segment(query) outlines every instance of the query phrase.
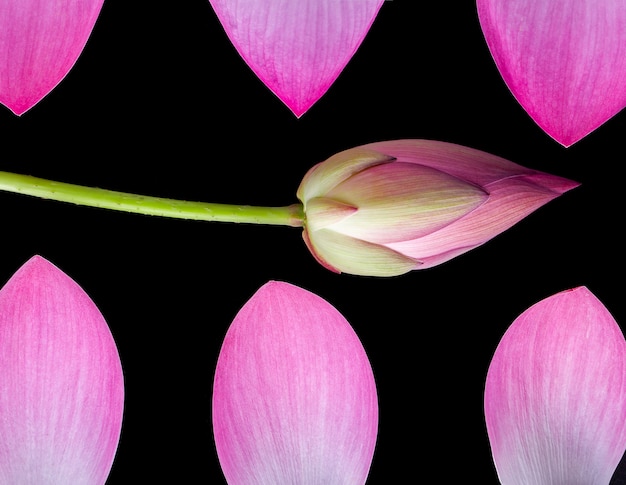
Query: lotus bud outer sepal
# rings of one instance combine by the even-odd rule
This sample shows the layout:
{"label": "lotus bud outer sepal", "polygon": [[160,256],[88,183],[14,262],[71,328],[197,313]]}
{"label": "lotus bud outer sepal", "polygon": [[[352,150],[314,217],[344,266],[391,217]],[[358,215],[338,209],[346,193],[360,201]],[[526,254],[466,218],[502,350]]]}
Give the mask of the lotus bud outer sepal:
{"label": "lotus bud outer sepal", "polygon": [[310,250],[319,262],[332,271],[367,276],[396,276],[413,270],[433,267],[479,246],[510,227],[544,204],[580,184],[570,180],[527,168],[482,151],[450,143],[427,140],[397,140],[369,144],[341,152],[312,168],[302,180],[297,195],[303,206],[305,216],[303,237]]}

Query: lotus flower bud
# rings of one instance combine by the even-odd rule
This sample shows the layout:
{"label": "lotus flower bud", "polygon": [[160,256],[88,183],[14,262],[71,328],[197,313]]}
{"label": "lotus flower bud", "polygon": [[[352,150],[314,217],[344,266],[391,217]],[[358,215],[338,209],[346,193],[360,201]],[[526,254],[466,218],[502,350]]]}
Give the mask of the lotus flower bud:
{"label": "lotus flower bud", "polygon": [[396,140],[369,144],[341,152],[312,168],[305,176],[296,194],[303,205],[305,217],[303,237],[311,252],[322,265],[336,272],[373,276],[395,276],[417,269],[425,269],[445,262],[482,244],[510,227],[541,206],[580,184],[566,179],[523,167],[507,160],[481,151],[449,143],[426,140]]}

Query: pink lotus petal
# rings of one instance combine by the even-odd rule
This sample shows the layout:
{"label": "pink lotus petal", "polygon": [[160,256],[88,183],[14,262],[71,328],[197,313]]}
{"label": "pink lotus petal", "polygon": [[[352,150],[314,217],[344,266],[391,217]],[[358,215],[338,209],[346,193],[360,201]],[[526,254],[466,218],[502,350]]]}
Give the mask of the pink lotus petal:
{"label": "pink lotus petal", "polygon": [[68,73],[81,53],[93,28],[102,6],[104,0],[1,0],[0,5],[0,57],[1,61],[0,78],[0,102],[17,115],[21,115],[36,104],[53,89]]}
{"label": "pink lotus petal", "polygon": [[534,305],[517,318],[504,335],[496,350],[488,371],[485,392],[485,420],[497,471],[502,485],[555,484],[607,485],[626,449],[626,342],[618,325],[603,304],[585,287],[578,287],[552,296]]}
{"label": "pink lotus petal", "polygon": [[322,298],[290,284],[272,281],[261,287],[239,312],[226,334],[216,367],[213,398],[213,421],[215,441],[221,466],[229,485],[292,484],[306,485],[323,484],[364,484],[368,474],[376,441],[378,417],[377,395],[372,370],[362,345],[349,324],[339,312]]}
{"label": "pink lotus petal", "polygon": [[382,0],[209,0],[228,37],[244,60],[265,85],[281,99],[298,118],[302,115],[328,90],[352,57],[362,42],[382,5]]}
{"label": "pink lotus petal", "polygon": [[623,52],[626,41],[626,3],[620,0],[477,0],[478,17],[488,46],[502,77],[514,96],[535,122],[549,135],[564,146],[570,146],[600,126],[626,106],[626,57]]}
{"label": "pink lotus petal", "polygon": [[106,322],[92,301],[74,281],[45,259],[35,256],[23,265],[0,291],[0,484],[58,484],[89,485],[104,484],[110,471],[120,436],[124,394],[122,369],[116,346]]}

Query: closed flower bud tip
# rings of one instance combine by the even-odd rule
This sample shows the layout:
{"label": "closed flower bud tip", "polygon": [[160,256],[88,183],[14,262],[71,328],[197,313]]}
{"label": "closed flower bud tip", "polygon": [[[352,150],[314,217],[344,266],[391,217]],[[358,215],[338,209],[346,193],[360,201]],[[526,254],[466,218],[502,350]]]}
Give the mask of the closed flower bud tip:
{"label": "closed flower bud tip", "polygon": [[488,153],[454,144],[428,140],[398,140],[370,144],[344,151],[313,167],[305,176],[297,192],[305,212],[304,240],[316,259],[326,267],[336,272],[370,276],[395,276],[414,270],[435,266],[480,245],[508,228],[547,202],[579,184],[569,180],[527,168]]}

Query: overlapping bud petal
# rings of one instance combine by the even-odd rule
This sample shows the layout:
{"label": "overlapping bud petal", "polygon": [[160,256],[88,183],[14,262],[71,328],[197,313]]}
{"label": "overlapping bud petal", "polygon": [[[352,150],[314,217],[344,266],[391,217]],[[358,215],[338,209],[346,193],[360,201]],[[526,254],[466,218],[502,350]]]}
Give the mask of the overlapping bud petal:
{"label": "overlapping bud petal", "polygon": [[341,152],[312,168],[305,176],[297,192],[305,213],[304,239],[314,256],[326,267],[337,272],[374,276],[392,276],[437,265],[480,245],[508,228],[547,202],[578,185],[572,181],[527,168],[485,152],[454,144],[428,140],[396,140],[369,144]]}

